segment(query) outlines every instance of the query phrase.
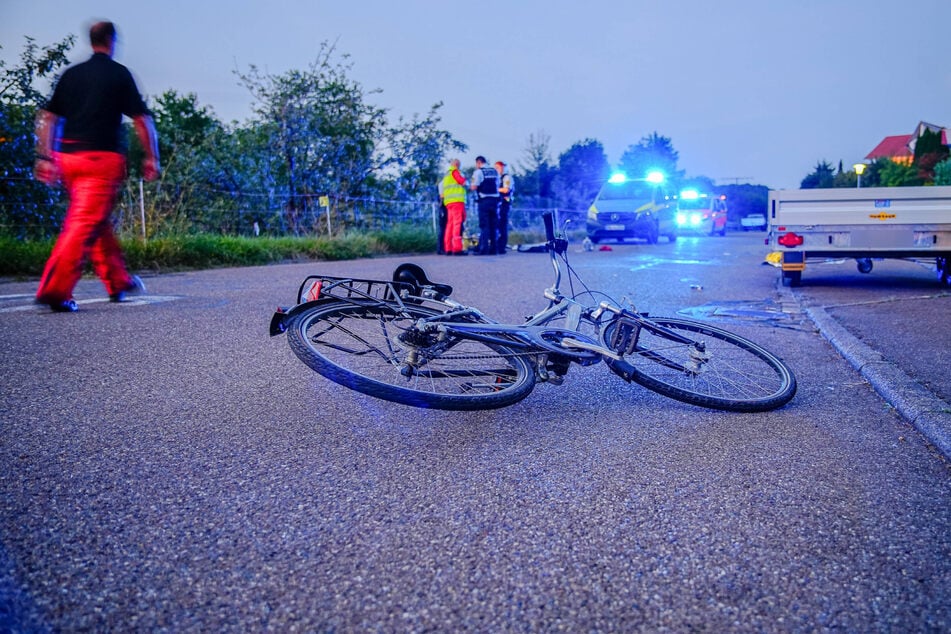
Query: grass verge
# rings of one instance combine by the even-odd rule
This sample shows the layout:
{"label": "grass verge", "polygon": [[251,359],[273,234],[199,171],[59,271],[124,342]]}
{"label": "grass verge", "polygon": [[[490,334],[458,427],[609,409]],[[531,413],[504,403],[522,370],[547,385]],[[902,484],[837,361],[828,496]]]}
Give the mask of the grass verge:
{"label": "grass verge", "polygon": [[[386,231],[369,233],[354,232],[332,238],[318,237],[249,237],[210,235],[166,236],[152,238],[146,241],[139,239],[120,240],[130,270],[171,271],[236,266],[251,266],[293,261],[353,259],[400,253],[425,253],[435,251],[435,238],[431,229],[408,226],[398,226]],[[41,275],[55,240],[25,241],[0,235],[0,277],[37,277]]]}

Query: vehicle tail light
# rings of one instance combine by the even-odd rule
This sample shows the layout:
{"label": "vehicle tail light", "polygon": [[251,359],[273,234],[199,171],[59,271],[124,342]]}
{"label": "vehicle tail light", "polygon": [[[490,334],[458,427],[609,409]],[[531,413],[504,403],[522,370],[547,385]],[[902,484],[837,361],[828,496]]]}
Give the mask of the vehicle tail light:
{"label": "vehicle tail light", "polygon": [[780,236],[777,241],[781,245],[790,248],[802,245],[804,241],[803,237],[793,232],[789,232]]}

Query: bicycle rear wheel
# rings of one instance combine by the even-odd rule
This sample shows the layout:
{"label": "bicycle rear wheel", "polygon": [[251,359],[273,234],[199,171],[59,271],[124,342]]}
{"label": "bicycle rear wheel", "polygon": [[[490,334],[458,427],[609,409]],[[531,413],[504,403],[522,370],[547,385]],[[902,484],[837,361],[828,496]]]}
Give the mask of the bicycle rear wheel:
{"label": "bicycle rear wheel", "polygon": [[408,305],[401,307],[381,302],[337,301],[318,304],[294,316],[286,330],[290,345],[297,356],[316,372],[341,385],[371,396],[416,407],[456,410],[494,409],[512,404],[529,395],[535,384],[534,369],[525,356],[508,347],[459,338],[438,342],[436,336],[421,333],[413,327],[419,319],[442,314],[426,306]]}
{"label": "bicycle rear wheel", "polygon": [[[797,387],[794,375],[781,359],[755,343],[727,331],[695,321],[672,318],[652,318],[644,325],[634,327],[620,319],[608,324],[603,331],[602,344],[625,354],[631,379],[649,389],[678,400],[703,407],[740,412],[754,412],[771,410],[786,404],[795,394]],[[702,348],[674,340],[670,333],[683,336],[701,344]],[[618,328],[633,328],[629,337],[619,337]],[[624,350],[617,350],[622,338],[625,342]],[[652,329],[651,324],[661,327]]]}

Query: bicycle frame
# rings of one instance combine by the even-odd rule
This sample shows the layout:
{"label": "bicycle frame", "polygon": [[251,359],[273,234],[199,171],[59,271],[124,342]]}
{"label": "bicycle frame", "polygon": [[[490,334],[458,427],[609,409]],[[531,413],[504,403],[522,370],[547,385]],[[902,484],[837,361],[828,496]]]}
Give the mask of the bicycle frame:
{"label": "bicycle frame", "polygon": [[[277,310],[271,321],[271,335],[287,332],[292,350],[311,368],[335,382],[372,396],[414,406],[450,409],[489,409],[509,405],[525,397],[537,381],[561,384],[572,363],[584,366],[603,361],[618,376],[675,399],[709,408],[737,411],[765,411],[786,404],[796,392],[795,377],[779,357],[750,341],[722,329],[679,318],[653,318],[626,307],[606,293],[589,288],[567,261],[567,240],[555,236],[553,214],[545,214],[547,248],[555,275],[554,284],[543,292],[549,305],[519,324],[498,323],[477,309],[450,299],[451,286],[430,282],[420,266],[405,262],[394,271],[393,282],[313,275],[303,280],[294,308]],[[564,270],[567,274],[570,297],[560,290]]]}
{"label": "bicycle frame", "polygon": [[[594,309],[562,294],[560,288],[563,272],[559,259],[565,257],[568,241],[555,235],[553,213],[544,214],[549,255],[555,275],[554,284],[543,292],[549,302],[548,307],[531,316],[523,324],[503,324],[492,319],[479,310],[450,299],[443,285],[437,285],[326,276],[308,276],[298,289],[298,304],[290,309],[280,307],[272,318],[270,332],[272,336],[285,332],[287,323],[294,315],[321,301],[338,300],[358,302],[363,306],[395,304],[431,302],[447,308],[440,315],[419,320],[417,327],[421,333],[438,333],[444,339],[454,336],[517,349],[525,354],[556,355],[582,365],[589,365],[603,359],[614,372],[626,380],[631,381],[631,367],[623,358],[623,354],[633,354],[640,329],[647,328],[677,342],[698,347],[697,363],[702,365],[702,344],[651,322],[647,317],[603,301]],[[602,316],[607,313],[611,314],[609,321],[620,319],[617,335],[610,349],[577,330],[583,318],[601,332]],[[654,361],[684,372],[695,372],[696,368],[674,362],[655,352],[645,352]],[[564,327],[551,327],[546,324],[563,315],[567,318]],[[475,321],[460,321],[471,316]],[[568,273],[577,277],[569,267]],[[549,340],[553,335],[557,342]]]}

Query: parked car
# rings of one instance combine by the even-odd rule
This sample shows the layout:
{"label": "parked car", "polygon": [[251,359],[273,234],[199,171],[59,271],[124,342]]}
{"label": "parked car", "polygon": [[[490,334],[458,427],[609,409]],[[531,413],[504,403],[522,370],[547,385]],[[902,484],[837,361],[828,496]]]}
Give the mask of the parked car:
{"label": "parked car", "polygon": [[708,235],[718,234],[723,237],[726,233],[727,215],[726,197],[700,192],[695,189],[688,189],[680,192],[677,201],[676,220],[678,231],[682,233],[687,232]]}
{"label": "parked car", "polygon": [[767,226],[766,216],[764,214],[754,213],[743,217],[740,221],[741,226],[744,231],[755,230],[761,230],[765,231]]}
{"label": "parked car", "polygon": [[662,176],[656,175],[643,179],[628,179],[623,175],[615,174],[604,184],[595,200],[589,208],[587,216],[587,235],[594,244],[609,238],[620,242],[626,239],[643,239],[655,245],[663,234],[671,243],[678,237],[673,205],[665,193]]}

